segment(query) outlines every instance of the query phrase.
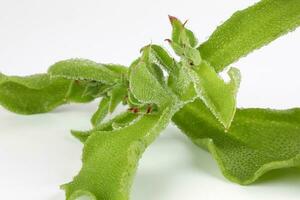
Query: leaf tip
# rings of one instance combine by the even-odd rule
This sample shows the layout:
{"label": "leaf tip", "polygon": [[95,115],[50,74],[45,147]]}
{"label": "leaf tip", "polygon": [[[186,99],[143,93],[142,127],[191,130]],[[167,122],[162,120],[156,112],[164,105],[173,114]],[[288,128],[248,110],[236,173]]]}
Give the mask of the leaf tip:
{"label": "leaf tip", "polygon": [[184,28],[185,26],[188,22],[189,20],[188,19],[184,21],[183,26]]}
{"label": "leaf tip", "polygon": [[176,16],[168,15],[168,17],[172,25],[175,21],[179,21],[178,18],[174,17]]}
{"label": "leaf tip", "polygon": [[169,19],[171,23],[175,20],[177,20],[177,18],[171,15],[168,15]]}
{"label": "leaf tip", "polygon": [[152,41],[150,44],[146,45],[140,49],[140,53],[141,53],[146,49],[151,47],[152,45]]}
{"label": "leaf tip", "polygon": [[165,39],[164,41],[168,42],[170,45],[172,42],[172,40],[170,39]]}

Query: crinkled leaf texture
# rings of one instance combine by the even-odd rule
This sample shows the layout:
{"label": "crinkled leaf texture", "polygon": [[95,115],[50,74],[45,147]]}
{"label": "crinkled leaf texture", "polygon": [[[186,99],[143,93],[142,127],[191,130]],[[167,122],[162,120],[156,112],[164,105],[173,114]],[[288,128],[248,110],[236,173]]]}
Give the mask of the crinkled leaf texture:
{"label": "crinkled leaf texture", "polygon": [[151,50],[150,54],[153,60],[153,62],[160,66],[164,69],[168,71],[169,72],[173,70],[174,69],[175,61],[164,48],[158,45],[152,44],[148,47],[152,49]]}
{"label": "crinkled leaf texture", "polygon": [[[224,175],[229,179],[241,184],[248,184],[253,182],[264,173],[272,169],[277,168],[299,166],[299,149],[300,144],[299,139],[299,109],[282,111],[259,109],[238,109],[234,120],[231,127],[227,133],[216,123],[214,118],[200,101],[185,106],[173,119],[178,126],[198,145],[209,149],[219,164]],[[216,30],[209,39],[198,48],[200,50],[202,58],[207,61],[218,71],[222,71],[225,67],[254,50],[274,40],[280,36],[296,28],[300,25],[300,1],[296,0],[263,0],[258,3],[244,10],[236,12],[233,16],[220,26]]]}
{"label": "crinkled leaf texture", "polygon": [[[139,61],[136,65],[132,65],[131,68],[129,82],[130,89],[135,98],[139,100],[142,103],[146,104],[153,103],[158,105],[162,105],[166,104],[167,101],[172,98],[172,95],[166,87],[167,86],[163,84],[161,79],[157,72],[158,71],[151,70],[152,68],[153,70],[152,65],[148,64],[148,65],[143,61]],[[159,70],[161,70],[158,68],[154,68]]]}
{"label": "crinkled leaf texture", "polygon": [[217,162],[225,177],[232,181],[242,184],[249,184],[255,181],[263,174],[273,169],[300,166],[300,109],[281,110],[259,109],[238,109],[233,122],[227,133],[222,128],[216,121],[214,117],[202,102],[196,101],[187,105],[173,116],[173,120],[180,129],[196,144],[207,149],[213,156]]}
{"label": "crinkled leaf texture", "polygon": [[[21,114],[32,114],[48,112],[65,103],[74,102],[82,103],[91,101],[102,94],[112,86],[116,84],[122,84],[123,78],[127,76],[127,68],[123,66],[110,64],[107,65],[99,64],[89,60],[77,59],[68,59],[70,60],[61,61],[50,67],[47,74],[40,74],[22,77],[16,76],[7,76],[0,73],[0,104],[7,109],[13,112]],[[120,101],[120,96],[115,95],[115,97],[111,103],[110,110],[112,111]]]}
{"label": "crinkled leaf texture", "polygon": [[94,114],[93,115],[91,119],[91,122],[94,127],[95,127],[101,124],[101,123],[108,113],[109,111],[109,106],[110,98],[108,97],[103,97],[100,102],[98,108]]}
{"label": "crinkled leaf texture", "polygon": [[[236,108],[236,94],[238,90],[240,81],[240,74],[238,69],[232,68],[230,69],[228,74],[231,80],[227,83],[222,79],[211,65],[206,61],[202,59],[200,53],[195,47],[197,44],[197,40],[192,31],[188,29],[177,18],[169,16],[172,26],[172,40],[170,42],[173,49],[181,58],[181,62],[179,64],[181,69],[173,70],[169,79],[169,84],[176,93],[179,93],[179,97],[188,96],[189,99],[194,99],[189,95],[193,95],[193,91],[189,88],[191,79],[194,86],[194,88],[197,95],[205,104],[226,130],[229,128],[234,116]],[[189,76],[186,75],[184,71],[188,72]]]}
{"label": "crinkled leaf texture", "polygon": [[41,74],[23,77],[13,76],[6,76],[1,73],[0,80],[0,104],[7,109],[14,112],[21,114],[29,114],[42,113],[47,112],[52,110],[58,106],[70,102],[87,102],[93,100],[93,97],[89,95],[83,95],[86,87],[86,82],[77,83],[71,80],[67,80],[62,78],[52,78],[47,74]]}
{"label": "crinkled leaf texture", "polygon": [[84,143],[93,132],[98,131],[111,131],[115,129],[119,129],[127,126],[135,122],[133,121],[140,116],[139,115],[134,113],[128,112],[127,111],[118,115],[112,119],[107,122],[99,124],[99,126],[97,126],[91,130],[87,131],[81,131],[73,130],[71,131],[72,135],[78,139],[83,143]]}
{"label": "crinkled leaf texture", "polygon": [[129,200],[129,192],[138,163],[138,161],[145,149],[158,135],[167,125],[178,108],[177,104],[174,107],[171,103],[172,106],[168,106],[159,113],[142,115],[127,126],[109,131],[96,131],[92,132],[85,142],[83,156],[82,160],[83,164],[82,169],[72,182],[69,183],[62,186],[66,193],[67,200],[73,200],[82,195],[87,195],[94,199],[125,200]]}
{"label": "crinkled leaf texture", "polygon": [[126,67],[119,66],[118,68],[114,67],[107,67],[106,65],[97,63],[89,60],[83,59],[68,59],[70,60],[66,60],[58,62],[53,65],[49,68],[48,72],[51,76],[58,77],[62,77],[74,80],[85,80],[98,81],[110,85],[115,83],[119,80],[119,76],[123,71],[119,70],[124,68]]}
{"label": "crinkled leaf texture", "polygon": [[252,51],[269,43],[279,37],[297,28],[300,24],[300,0],[261,0],[256,4],[246,9],[237,12],[224,23],[217,28],[207,41],[202,44],[199,48],[202,58],[210,62],[214,66],[217,71],[222,71],[225,67],[251,52]]}
{"label": "crinkled leaf texture", "polygon": [[[113,119],[106,123],[97,125],[94,130],[85,132],[73,131],[72,134],[84,143],[83,162],[82,169],[72,182],[63,186],[66,192],[66,197],[71,200],[83,195],[88,195],[92,198],[96,199],[123,200],[128,200],[133,178],[138,165],[138,161],[146,148],[159,134],[168,124],[177,110],[182,106],[182,102],[178,101],[176,97],[172,98],[172,92],[167,89],[160,69],[148,61],[149,48],[145,48],[146,52],[141,59],[131,65],[129,80],[130,90],[138,102],[145,104],[157,104],[160,108],[157,112],[137,115],[129,114],[123,114]],[[121,97],[124,95],[123,87],[120,87],[116,94]],[[114,101],[119,102],[122,98],[118,98]]]}
{"label": "crinkled leaf texture", "polygon": [[[194,70],[190,70],[192,77],[194,81],[196,91],[199,97],[223,126],[227,129],[229,128],[234,117],[236,109],[236,95],[239,87],[240,81],[240,75],[239,70],[235,68],[231,68],[228,73],[230,80],[227,84],[207,62],[203,61],[200,65],[194,68]],[[200,108],[198,112],[203,112]]]}

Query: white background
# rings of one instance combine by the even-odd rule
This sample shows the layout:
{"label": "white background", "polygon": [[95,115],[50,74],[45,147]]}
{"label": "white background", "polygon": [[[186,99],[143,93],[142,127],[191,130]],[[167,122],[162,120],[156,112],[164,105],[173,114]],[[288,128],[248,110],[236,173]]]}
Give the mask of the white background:
{"label": "white background", "polygon": [[[170,36],[170,27],[167,16],[169,14],[177,16],[182,19],[189,19],[188,26],[194,31],[201,41],[205,41],[213,30],[236,10],[244,8],[256,2],[252,0],[229,1],[211,0],[168,0],[164,1],[118,0],[105,1],[101,0],[0,0],[0,72],[21,75],[45,72],[48,66],[59,60],[77,57],[86,58],[105,63],[119,63],[127,65],[139,55],[139,49],[150,42],[167,45],[162,41]],[[80,168],[81,164],[80,158],[82,145],[69,134],[69,129],[88,129],[90,116],[96,108],[97,102],[86,105],[63,106],[48,114],[29,116],[21,116],[10,113],[0,107],[0,199],[15,200],[64,200],[64,193],[59,188],[60,184],[70,181]],[[234,184],[223,178],[215,162],[208,153],[196,147],[173,126],[170,126],[144,154],[132,190],[132,200],[195,200],[204,199],[208,200],[233,199],[257,200],[284,199],[295,200],[300,198],[300,169],[279,170],[267,174],[256,183],[247,187]],[[241,107],[262,107],[281,108],[300,107],[300,61],[299,57],[300,45],[300,29],[285,36],[234,64],[242,70],[242,81],[237,104]]]}

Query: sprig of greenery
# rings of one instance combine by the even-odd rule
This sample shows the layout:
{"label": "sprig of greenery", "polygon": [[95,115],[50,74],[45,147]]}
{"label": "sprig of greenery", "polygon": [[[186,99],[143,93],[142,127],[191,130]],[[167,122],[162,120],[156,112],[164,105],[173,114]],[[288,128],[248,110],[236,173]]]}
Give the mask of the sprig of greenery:
{"label": "sprig of greenery", "polygon": [[[47,74],[36,75],[25,77],[7,76],[0,73],[0,104],[15,113],[30,114],[48,112],[60,105],[71,102],[85,103],[101,97],[100,105],[91,120],[92,128],[88,131],[71,131],[84,145],[82,169],[72,182],[61,186],[66,192],[67,199],[73,200],[85,195],[92,199],[129,200],[130,188],[139,160],[145,150],[172,120],[195,144],[210,151],[219,164],[224,176],[233,181],[242,184],[250,184],[267,171],[277,168],[300,166],[300,109],[281,111],[261,109],[236,109],[236,96],[240,81],[240,72],[235,68],[229,68],[228,73],[230,81],[225,81],[217,74],[227,66],[255,49],[259,48],[300,25],[300,2],[296,0],[263,0],[256,4],[235,14],[215,31],[206,43],[200,44],[192,31],[186,28],[186,24],[174,17],[169,17],[172,27],[172,37],[167,40],[178,57],[174,58],[161,46],[153,44],[143,47],[140,56],[128,68],[121,65],[109,64],[100,64],[89,60],[73,59],[59,62],[50,67]],[[128,110],[107,121],[106,117],[115,111],[117,106],[122,103]]]}
{"label": "sprig of greenery", "polygon": [[[181,111],[177,112],[173,118],[174,123],[197,145],[209,151],[218,163],[221,170],[225,177],[234,182],[241,184],[250,184],[256,180],[265,173],[273,169],[292,167],[300,166],[300,109],[281,110],[261,109],[238,109],[236,113],[235,118],[229,130],[225,132],[202,102],[197,100],[181,109]],[[201,108],[202,112],[197,112]]]}
{"label": "sprig of greenery", "polygon": [[[21,114],[31,114],[48,112],[60,105],[71,102],[79,102],[81,103],[88,102],[94,99],[93,93],[89,94],[84,93],[89,86],[90,82],[84,80],[79,82],[62,78],[52,78],[47,74],[39,74],[25,77],[9,76],[1,75],[0,80],[0,101],[1,105],[11,111]],[[93,87],[90,89],[99,89]]]}
{"label": "sprig of greenery", "polygon": [[245,56],[254,50],[260,48],[285,34],[296,29],[300,24],[300,18],[299,14],[300,10],[300,2],[297,0],[262,0],[257,3],[244,10],[235,13],[226,21],[216,29],[209,39],[198,47],[203,58],[212,64],[218,72],[223,70],[227,66],[238,60],[242,57]]}

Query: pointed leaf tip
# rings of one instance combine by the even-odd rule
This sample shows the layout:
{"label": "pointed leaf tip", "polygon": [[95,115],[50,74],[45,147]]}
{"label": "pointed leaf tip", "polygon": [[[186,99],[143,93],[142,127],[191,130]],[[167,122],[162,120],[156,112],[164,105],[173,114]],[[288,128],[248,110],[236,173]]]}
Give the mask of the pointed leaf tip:
{"label": "pointed leaf tip", "polygon": [[172,40],[170,39],[165,39],[164,41],[168,42],[170,45],[172,42]]}
{"label": "pointed leaf tip", "polygon": [[184,28],[185,26],[188,22],[189,20],[188,19],[184,21],[183,26]]}
{"label": "pointed leaf tip", "polygon": [[172,25],[173,23],[173,22],[177,21],[181,21],[179,19],[174,16],[168,15],[169,19]]}
{"label": "pointed leaf tip", "polygon": [[152,46],[151,42],[150,44],[144,46],[140,49],[140,53],[141,53],[147,48]]}

